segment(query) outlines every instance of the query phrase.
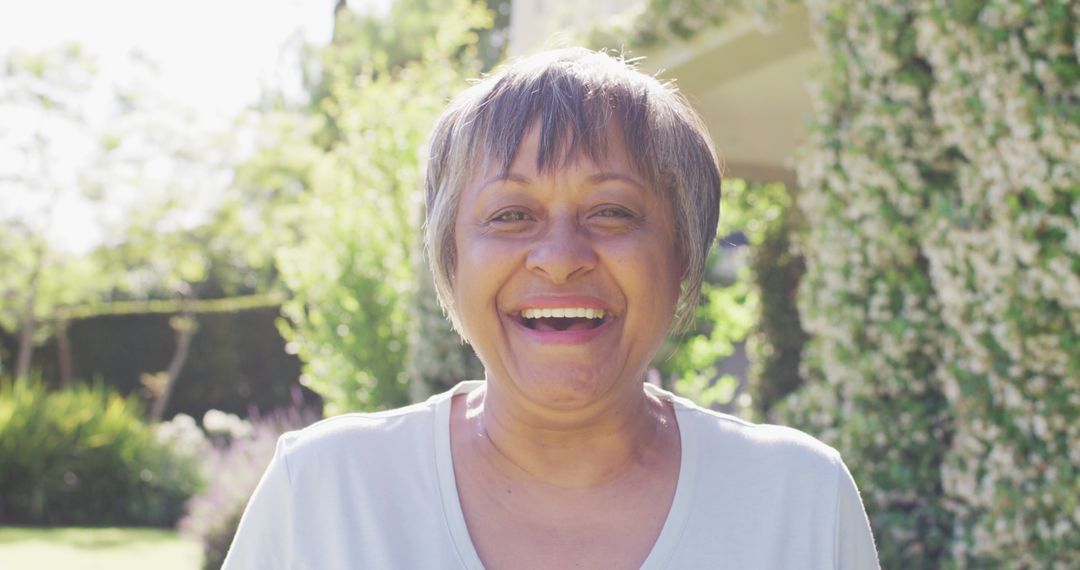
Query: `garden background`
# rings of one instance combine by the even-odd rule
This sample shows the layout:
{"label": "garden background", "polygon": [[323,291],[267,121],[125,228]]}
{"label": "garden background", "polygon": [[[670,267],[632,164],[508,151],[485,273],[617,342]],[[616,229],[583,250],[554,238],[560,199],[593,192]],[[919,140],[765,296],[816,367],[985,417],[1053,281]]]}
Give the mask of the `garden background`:
{"label": "garden background", "polygon": [[[283,80],[266,82],[257,101],[230,117],[202,118],[161,90],[154,61],[134,53],[121,75],[105,74],[92,45],[64,44],[0,55],[0,566],[137,565],[141,550],[153,544],[178,567],[216,567],[278,434],[329,415],[403,405],[482,372],[440,313],[419,246],[421,149],[434,118],[453,94],[521,48],[513,18],[545,2],[396,0],[325,6],[333,30],[323,43],[291,42],[279,57]],[[702,403],[749,419],[796,425],[841,450],[862,491],[885,568],[1073,567],[1080,565],[1080,73],[1080,4],[1068,1],[647,0],[577,19],[560,40],[675,61],[747,22],[766,34],[794,18],[804,22],[816,57],[790,169],[798,175],[727,177],[721,226],[695,328],[669,342],[649,378]],[[57,225],[71,205],[91,223],[73,244],[57,238]],[[713,58],[675,81],[693,87],[725,62]],[[755,57],[719,50],[715,57]]]}

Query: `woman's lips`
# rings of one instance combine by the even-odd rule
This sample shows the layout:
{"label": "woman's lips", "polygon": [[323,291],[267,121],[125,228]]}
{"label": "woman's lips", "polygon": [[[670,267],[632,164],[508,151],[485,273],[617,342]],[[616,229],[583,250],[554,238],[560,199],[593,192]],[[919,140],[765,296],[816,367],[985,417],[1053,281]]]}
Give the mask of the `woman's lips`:
{"label": "woman's lips", "polygon": [[519,319],[513,319],[513,326],[522,334],[534,342],[545,344],[578,344],[587,342],[606,332],[612,325],[613,319],[606,319],[593,328],[570,328],[563,330],[546,330],[539,328],[531,328]]}
{"label": "woman's lips", "polygon": [[517,314],[527,309],[548,309],[582,307],[610,311],[610,307],[600,298],[584,295],[531,295],[521,300],[514,309]]}
{"label": "woman's lips", "polygon": [[593,297],[581,296],[535,296],[525,299],[511,317],[519,331],[535,342],[546,344],[576,344],[589,341],[607,330],[614,319],[612,312],[602,300]]}

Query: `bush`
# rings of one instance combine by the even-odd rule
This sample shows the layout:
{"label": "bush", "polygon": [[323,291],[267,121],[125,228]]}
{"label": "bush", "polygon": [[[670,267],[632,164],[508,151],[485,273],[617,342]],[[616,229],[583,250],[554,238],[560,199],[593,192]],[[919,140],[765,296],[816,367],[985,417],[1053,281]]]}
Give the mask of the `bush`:
{"label": "bush", "polygon": [[61,391],[47,391],[38,380],[0,381],[0,499],[0,523],[42,525],[136,525],[171,526],[181,517],[184,502],[202,486],[198,463],[198,444],[185,448],[175,445],[182,431],[160,434],[141,420],[137,404],[99,385],[80,385]]}
{"label": "bush", "polygon": [[859,480],[885,567],[1080,568],[1080,363],[1080,179],[1080,63],[1075,54],[1080,7],[1074,2],[826,2],[808,4],[824,63],[814,94],[816,112],[800,164],[800,207],[809,226],[801,245],[807,264],[799,311],[811,339],[803,356],[807,385],[784,403],[790,420],[839,447]]}
{"label": "bush", "polygon": [[187,505],[187,515],[178,523],[182,533],[199,541],[204,553],[204,568],[217,570],[222,565],[247,503],[274,453],[277,440],[286,431],[303,427],[319,418],[315,413],[302,407],[296,391],[295,407],[263,417],[255,416],[252,423],[214,410],[208,411],[202,424],[215,442],[206,467],[218,476],[211,480],[204,492],[192,498]]}
{"label": "bush", "polygon": [[[802,273],[802,260],[791,251],[790,236],[798,221],[789,191],[781,183],[759,183],[729,178],[724,184],[718,239],[721,245],[711,251],[694,329],[672,338],[655,362],[661,374],[671,379],[675,391],[702,404],[751,418],[763,416],[775,401],[795,389],[801,382],[798,372],[798,356],[805,338],[794,304],[794,292]],[[735,345],[749,341],[756,357],[749,379],[749,386],[743,385],[732,375],[720,375],[718,364],[735,352]]]}
{"label": "bush", "polygon": [[749,263],[754,285],[759,294],[759,312],[755,329],[748,340],[747,348],[750,360],[749,380],[756,408],[762,417],[769,418],[773,405],[800,387],[804,382],[799,369],[802,351],[808,337],[802,326],[796,304],[797,290],[805,270],[805,260],[794,248],[792,240],[801,222],[797,208],[792,207],[789,196],[784,195],[783,211],[751,253]]}

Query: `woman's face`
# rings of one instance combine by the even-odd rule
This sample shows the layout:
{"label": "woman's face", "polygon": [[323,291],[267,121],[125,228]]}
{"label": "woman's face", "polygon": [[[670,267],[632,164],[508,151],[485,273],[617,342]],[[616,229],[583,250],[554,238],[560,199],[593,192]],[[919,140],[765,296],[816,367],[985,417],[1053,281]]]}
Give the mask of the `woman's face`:
{"label": "woman's face", "polygon": [[565,409],[580,408],[639,388],[642,375],[670,326],[679,293],[681,266],[675,244],[675,227],[669,205],[634,172],[617,130],[610,130],[608,158],[598,165],[583,157],[549,176],[537,172],[538,128],[527,134],[505,178],[497,167],[479,174],[463,188],[455,227],[457,263],[452,285],[463,331],[485,365],[489,381],[543,406]]}

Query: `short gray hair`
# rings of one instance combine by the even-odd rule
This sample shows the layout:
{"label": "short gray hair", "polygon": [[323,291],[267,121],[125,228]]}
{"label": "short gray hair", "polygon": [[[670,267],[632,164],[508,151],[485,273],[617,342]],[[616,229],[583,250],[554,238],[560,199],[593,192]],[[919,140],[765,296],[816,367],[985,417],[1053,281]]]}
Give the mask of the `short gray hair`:
{"label": "short gray hair", "polygon": [[462,188],[471,178],[494,163],[507,173],[528,130],[539,120],[540,142],[537,169],[550,174],[582,155],[597,163],[605,157],[608,130],[613,124],[619,126],[633,169],[671,204],[676,226],[675,242],[685,263],[674,329],[680,329],[690,323],[699,298],[708,252],[716,237],[721,187],[721,172],[715,150],[703,122],[674,86],[638,71],[631,60],[581,48],[565,48],[517,60],[480,81],[454,99],[437,122],[430,139],[425,184],[427,217],[424,230],[425,247],[439,298],[456,330],[462,332],[453,298],[453,275],[456,268],[455,222]]}

